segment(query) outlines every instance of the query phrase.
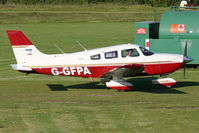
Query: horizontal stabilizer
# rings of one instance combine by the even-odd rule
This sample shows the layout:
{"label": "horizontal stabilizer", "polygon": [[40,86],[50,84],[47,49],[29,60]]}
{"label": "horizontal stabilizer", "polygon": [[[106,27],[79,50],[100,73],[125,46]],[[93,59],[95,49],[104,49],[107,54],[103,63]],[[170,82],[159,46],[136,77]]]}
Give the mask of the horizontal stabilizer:
{"label": "horizontal stabilizer", "polygon": [[15,45],[15,46],[18,45],[32,45],[32,44],[27,38],[21,31],[7,31],[8,36],[11,44],[12,46]]}
{"label": "horizontal stabilizer", "polygon": [[14,70],[23,71],[32,71],[32,69],[30,68],[24,67],[17,64],[11,64],[11,66]]}

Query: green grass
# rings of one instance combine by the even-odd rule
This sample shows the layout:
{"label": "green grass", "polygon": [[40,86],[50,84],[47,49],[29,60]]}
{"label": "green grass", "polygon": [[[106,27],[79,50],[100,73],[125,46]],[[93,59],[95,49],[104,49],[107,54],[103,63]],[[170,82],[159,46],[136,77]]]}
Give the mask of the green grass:
{"label": "green grass", "polygon": [[[6,34],[6,30],[22,30],[27,36],[41,51],[49,54],[61,52],[54,46],[56,44],[66,52],[74,52],[82,50],[76,43],[75,40],[80,41],[83,45],[89,49],[124,43],[132,43],[134,39],[133,24],[135,20],[147,20],[152,18],[153,8],[147,7],[150,11],[146,12],[144,6],[126,7],[109,5],[85,7],[73,6],[39,7],[19,5],[0,7],[2,15],[0,16],[5,18],[5,20],[0,19],[1,24],[0,45],[0,132],[5,133],[46,133],[111,133],[109,132],[119,133],[197,133],[199,129],[198,127],[199,123],[199,81],[199,70],[195,69],[188,69],[186,79],[183,78],[183,71],[179,70],[169,76],[174,78],[178,81],[177,85],[170,89],[165,88],[160,86],[152,85],[150,80],[155,77],[140,77],[128,78],[127,80],[135,85],[132,91],[121,93],[114,90],[108,90],[97,78],[94,84],[89,79],[83,78],[65,77],[42,75],[27,75],[18,72],[11,69],[10,64],[16,63],[8,38]],[[87,16],[79,17],[74,15],[72,12],[76,12],[80,16],[87,11]],[[97,12],[100,17],[100,21],[96,21],[98,16],[92,12]],[[32,11],[37,13],[38,17],[31,16]],[[69,16],[74,20],[65,21]],[[134,14],[139,14],[138,11],[141,12],[139,18]],[[16,15],[17,19],[13,19],[12,14]],[[161,13],[166,8],[160,8]],[[131,14],[130,18],[124,14]],[[54,12],[59,14],[51,16]],[[122,18],[124,17],[123,21],[117,21]],[[104,14],[110,14],[107,18]],[[110,22],[108,17],[112,17]]]}
{"label": "green grass", "polygon": [[91,5],[93,6],[85,5],[81,6],[65,5],[47,5],[49,6],[41,5],[10,5],[6,6],[0,5],[0,24],[9,23],[19,24],[24,23],[54,23],[83,22],[123,22],[142,21],[146,21],[152,20],[153,14],[153,10],[157,10],[157,18],[160,19],[160,15],[168,8],[157,8],[159,7],[154,8],[147,6],[135,6],[137,5],[130,6],[126,6],[107,4],[109,5],[103,4],[100,4],[96,5]]}

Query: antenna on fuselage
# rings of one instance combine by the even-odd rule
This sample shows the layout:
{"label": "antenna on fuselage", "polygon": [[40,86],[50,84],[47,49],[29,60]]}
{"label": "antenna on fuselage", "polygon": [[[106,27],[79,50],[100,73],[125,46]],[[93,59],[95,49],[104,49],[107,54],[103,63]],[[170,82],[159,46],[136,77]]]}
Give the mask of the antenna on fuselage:
{"label": "antenna on fuselage", "polygon": [[61,50],[61,47],[60,49],[55,43],[55,45],[59,51],[60,50],[63,54],[66,54],[62,51],[64,50]]}
{"label": "antenna on fuselage", "polygon": [[79,46],[82,47],[86,52],[87,50],[80,42],[76,40],[77,44],[81,45]]}

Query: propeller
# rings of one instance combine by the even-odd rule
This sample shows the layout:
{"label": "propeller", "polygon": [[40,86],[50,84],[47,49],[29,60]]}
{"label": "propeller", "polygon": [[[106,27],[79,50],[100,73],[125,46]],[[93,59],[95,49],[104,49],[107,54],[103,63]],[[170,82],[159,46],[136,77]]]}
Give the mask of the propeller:
{"label": "propeller", "polygon": [[186,63],[185,59],[187,56],[187,40],[186,42],[184,54],[183,64],[184,70],[184,77],[185,79],[186,69]]}
{"label": "propeller", "polygon": [[183,61],[184,73],[184,77],[185,79],[186,69],[186,65],[187,63],[192,61],[193,59],[192,58],[187,56],[187,40],[186,43],[185,48]]}

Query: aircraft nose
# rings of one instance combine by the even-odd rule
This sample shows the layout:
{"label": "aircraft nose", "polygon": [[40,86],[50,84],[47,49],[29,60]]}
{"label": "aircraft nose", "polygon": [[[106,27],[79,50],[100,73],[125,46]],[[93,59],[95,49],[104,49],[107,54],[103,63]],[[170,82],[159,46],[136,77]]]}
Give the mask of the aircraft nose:
{"label": "aircraft nose", "polygon": [[186,56],[185,56],[183,60],[183,63],[187,63],[193,61],[193,58]]}

